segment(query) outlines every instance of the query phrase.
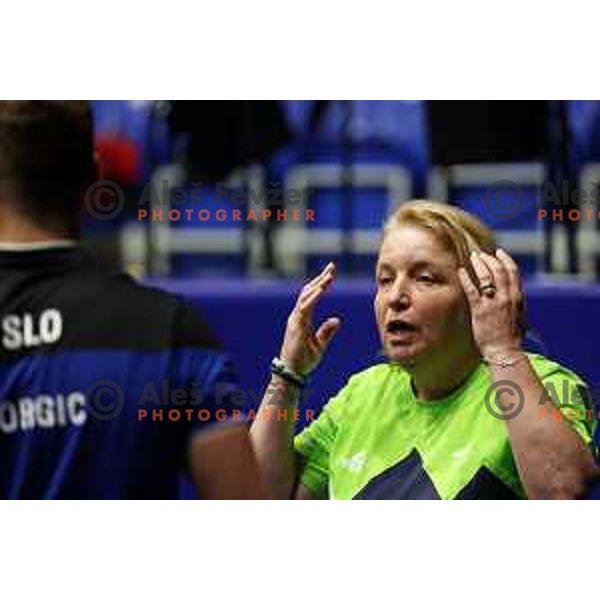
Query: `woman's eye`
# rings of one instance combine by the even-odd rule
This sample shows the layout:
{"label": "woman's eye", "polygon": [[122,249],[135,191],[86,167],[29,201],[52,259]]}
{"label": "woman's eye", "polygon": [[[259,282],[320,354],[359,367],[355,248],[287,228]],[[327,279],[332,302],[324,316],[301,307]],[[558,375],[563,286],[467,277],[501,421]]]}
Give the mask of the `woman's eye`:
{"label": "woman's eye", "polygon": [[431,284],[435,283],[435,279],[432,275],[428,274],[419,274],[417,277],[417,281],[424,283]]}
{"label": "woman's eye", "polygon": [[378,280],[379,285],[384,286],[390,285],[392,281],[392,278],[390,277],[380,277]]}

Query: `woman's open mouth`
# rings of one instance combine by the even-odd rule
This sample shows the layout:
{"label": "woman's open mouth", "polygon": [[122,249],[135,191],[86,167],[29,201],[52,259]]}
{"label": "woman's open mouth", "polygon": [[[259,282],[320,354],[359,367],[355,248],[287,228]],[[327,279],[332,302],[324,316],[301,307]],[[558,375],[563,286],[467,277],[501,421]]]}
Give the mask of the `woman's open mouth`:
{"label": "woman's open mouth", "polygon": [[387,338],[392,342],[400,342],[411,339],[418,330],[416,326],[402,319],[393,319],[387,323],[385,331]]}

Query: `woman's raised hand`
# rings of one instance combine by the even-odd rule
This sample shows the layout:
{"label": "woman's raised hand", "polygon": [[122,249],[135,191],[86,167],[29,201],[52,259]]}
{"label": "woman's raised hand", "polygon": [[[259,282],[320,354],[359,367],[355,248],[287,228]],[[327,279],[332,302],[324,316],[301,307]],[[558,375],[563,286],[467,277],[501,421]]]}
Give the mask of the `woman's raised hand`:
{"label": "woman's raised hand", "polygon": [[483,253],[472,253],[471,260],[473,270],[478,280],[478,287],[471,279],[464,268],[459,269],[459,277],[470,306],[473,334],[482,356],[489,358],[495,356],[520,351],[522,334],[520,324],[523,302],[523,295],[518,267],[514,260],[504,251],[500,249],[494,255]]}
{"label": "woman's raised hand", "polygon": [[307,375],[317,367],[321,360],[325,351],[341,324],[339,318],[327,318],[315,332],[312,323],[314,308],[334,280],[336,269],[335,264],[330,262],[319,275],[305,285],[300,293],[295,306],[288,318],[285,334],[280,356],[296,373],[303,375]]}

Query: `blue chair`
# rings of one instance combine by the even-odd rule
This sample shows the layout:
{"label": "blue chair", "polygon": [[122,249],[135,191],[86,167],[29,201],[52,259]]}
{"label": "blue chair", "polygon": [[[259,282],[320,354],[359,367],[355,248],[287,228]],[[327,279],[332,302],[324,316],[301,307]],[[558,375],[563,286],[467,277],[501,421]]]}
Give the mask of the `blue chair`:
{"label": "blue chair", "polygon": [[[353,274],[372,274],[382,223],[397,203],[410,197],[419,180],[424,181],[427,161],[424,109],[422,102],[351,101],[350,122],[347,123],[349,102],[332,101],[327,103],[317,127],[311,127],[311,113],[315,103],[307,101],[287,101],[286,106],[290,127],[295,135],[294,143],[274,156],[270,166],[275,177],[285,180],[287,189],[311,191],[309,207],[315,210],[315,222],[281,227],[275,237],[275,247],[285,259],[284,270],[295,275],[316,271],[328,260],[340,260],[344,249],[350,248],[349,263]],[[343,182],[351,164],[351,190]]]}
{"label": "blue chair", "polygon": [[[150,196],[142,207],[148,214],[141,220],[130,224],[121,231],[122,246],[127,264],[138,264],[144,261],[144,256],[150,256],[152,275],[178,277],[221,276],[244,276],[256,262],[258,226],[243,219],[239,221],[233,220],[231,210],[237,208],[245,208],[236,203],[229,203],[222,194],[218,195],[216,189],[206,184],[194,189],[190,183],[185,181],[183,167],[173,164],[160,166],[153,175]],[[255,167],[241,171],[230,178],[229,185],[243,191],[252,189],[257,195],[265,184],[261,168]],[[226,209],[226,220],[218,220],[217,214],[218,209]],[[198,214],[200,210],[207,210],[208,219],[200,221]],[[153,220],[154,211],[161,211],[160,217]],[[188,217],[187,209],[193,211]]]}
{"label": "blue chair", "polygon": [[287,191],[293,190],[305,195],[312,191],[308,205],[314,212],[314,221],[284,222],[279,229],[274,242],[280,256],[285,258],[285,267],[289,275],[301,275],[319,270],[328,260],[340,261],[344,256],[345,244],[349,242],[353,274],[372,274],[381,234],[381,227],[386,217],[398,203],[409,198],[411,194],[410,174],[403,167],[393,164],[365,164],[359,163],[352,166],[352,188],[344,190],[344,167],[334,164],[304,164],[293,167],[288,173],[285,186]]}

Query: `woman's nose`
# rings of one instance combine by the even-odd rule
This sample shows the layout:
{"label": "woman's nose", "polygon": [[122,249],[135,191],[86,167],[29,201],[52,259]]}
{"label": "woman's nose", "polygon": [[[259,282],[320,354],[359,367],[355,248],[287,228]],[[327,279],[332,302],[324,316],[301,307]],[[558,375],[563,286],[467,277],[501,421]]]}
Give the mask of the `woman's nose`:
{"label": "woman's nose", "polygon": [[403,282],[400,281],[396,283],[391,291],[390,298],[389,297],[390,306],[396,310],[406,309],[411,304],[410,295]]}

